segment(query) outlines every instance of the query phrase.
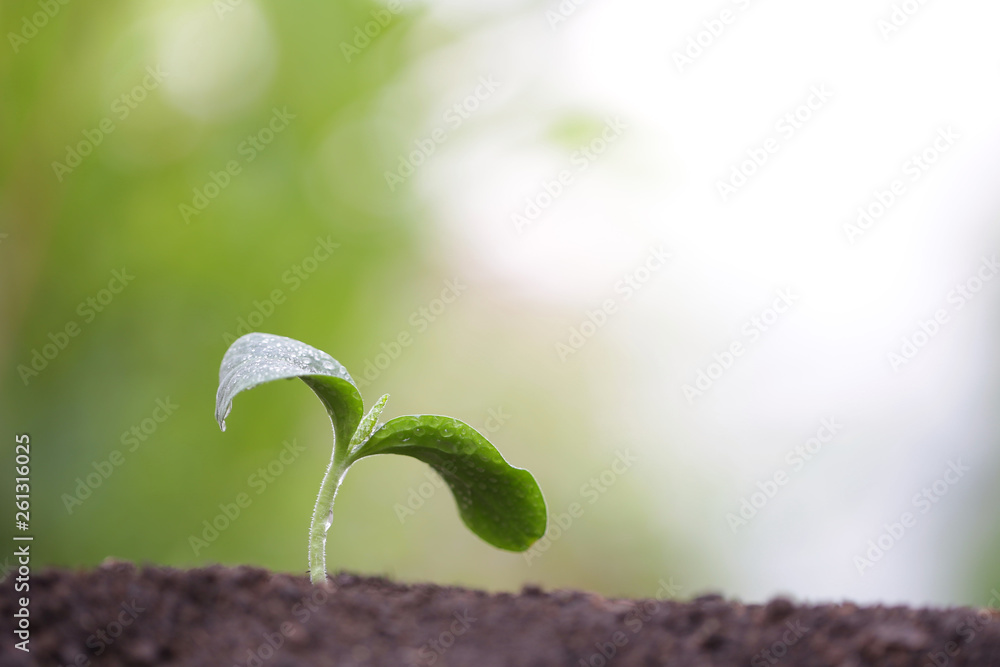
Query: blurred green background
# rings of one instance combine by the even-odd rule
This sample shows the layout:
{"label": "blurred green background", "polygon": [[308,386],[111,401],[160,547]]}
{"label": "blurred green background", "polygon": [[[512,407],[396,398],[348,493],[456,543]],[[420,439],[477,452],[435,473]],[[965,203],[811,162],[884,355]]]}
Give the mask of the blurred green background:
{"label": "blurred green background", "polygon": [[[534,557],[497,551],[470,534],[423,464],[404,457],[369,458],[352,469],[338,497],[327,552],[329,568],[501,590],[531,582],[618,595],[652,595],[671,580],[685,597],[709,590],[756,599],[779,592],[824,597],[984,604],[999,581],[996,505],[996,291],[982,297],[903,374],[889,371],[883,355],[995,246],[996,94],[979,83],[998,58],[965,30],[990,30],[985,12],[949,34],[953,49],[931,66],[919,54],[952,24],[928,18],[889,47],[880,42],[869,3],[849,2],[835,13],[785,2],[762,3],[690,71],[677,76],[669,53],[698,31],[715,4],[591,3],[562,24],[549,23],[557,2],[428,3],[193,1],[88,3],[3,0],[0,62],[0,437],[30,433],[36,564],[91,566],[108,557],[183,567],[220,562],[304,573],[310,515],[332,442],[327,417],[302,382],[271,384],[237,397],[224,434],[213,419],[219,362],[241,326],[292,337],[331,353],[359,380],[367,404],[389,392],[386,418],[419,412],[453,415],[487,434],[509,462],[532,471],[549,501],[551,525],[575,502],[586,511]],[[851,211],[948,117],[960,124],[963,141],[904,203],[857,249],[845,244],[840,227]],[[837,94],[734,202],[720,205],[713,184],[821,79]],[[875,571],[859,577],[851,561],[955,455],[976,469]],[[724,518],[832,413],[846,420],[845,434],[745,531],[735,536]],[[782,287],[803,293],[803,302],[704,398],[691,405],[680,391]],[[620,112],[627,134],[522,236],[510,218]],[[564,364],[555,348],[662,242],[677,258]],[[189,540],[242,492],[253,504],[197,554]],[[431,155],[411,157],[442,126],[448,137]],[[607,472],[626,449],[638,459],[621,477]],[[288,440],[306,449],[288,465],[274,463]],[[447,116],[479,91],[475,114]],[[463,286],[453,304],[436,301],[451,283]],[[392,343],[406,332],[414,342],[396,355]],[[0,492],[7,498],[10,473],[1,471]],[[497,73],[499,92],[479,87]]]}
{"label": "blurred green background", "polygon": [[[3,433],[26,429],[33,441],[33,494],[37,563],[90,566],[108,557],[179,566],[246,563],[303,573],[310,513],[331,446],[327,417],[302,383],[267,386],[238,398],[224,435],[212,421],[219,361],[242,320],[330,351],[357,377],[404,330],[416,341],[362,390],[367,402],[390,392],[387,414],[436,413],[458,416],[490,436],[510,462],[534,471],[555,512],[577,499],[580,479],[608,468],[615,454],[595,445],[579,397],[545,377],[553,361],[550,345],[529,345],[521,329],[547,313],[512,314],[510,304],[455,272],[439,230],[429,224],[408,182],[390,193],[383,173],[421,132],[422,108],[433,102],[417,81],[408,83],[394,127],[370,121],[376,101],[389,85],[406,78],[405,63],[453,39],[447,27],[424,26],[418,42],[410,34],[422,11],[394,14],[368,47],[347,62],[340,42],[354,40],[353,27],[371,23],[377,4],[352,2],[257,5],[249,3],[72,3],[15,54],[0,55],[2,91],[3,322]],[[339,497],[328,549],[329,568],[499,588],[535,581],[622,593],[653,593],[660,578],[674,575],[679,553],[648,516],[630,511],[643,501],[642,490],[632,489],[590,510],[586,527],[568,531],[553,550],[529,564],[522,555],[496,551],[461,526],[449,492],[438,490],[401,523],[397,509],[428,479],[424,465],[401,457],[382,457],[354,467]],[[250,492],[254,503],[207,548],[195,556],[188,540],[240,492]],[[73,320],[81,330],[37,376],[17,371]],[[262,489],[247,482],[294,438],[307,451]],[[117,449],[125,462],[78,504],[65,499],[112,454]],[[66,154],[109,118],[115,126],[68,174],[50,163],[74,164]],[[92,315],[85,299],[100,298],[117,270],[135,279]],[[454,278],[467,287],[440,315],[421,316]],[[33,2],[3,3],[4,34],[38,8]],[[157,400],[175,403],[176,411],[152,429]],[[267,132],[276,108],[295,117],[272,136]],[[213,195],[213,176],[222,187],[204,209],[192,214],[198,192]],[[136,447],[124,434],[145,421],[144,440]],[[147,66],[167,72],[161,83],[148,76]],[[594,567],[597,563],[629,560],[628,567]],[[239,174],[223,174],[231,159],[239,164]],[[318,239],[338,247],[326,258]],[[146,81],[148,96],[132,89]]]}

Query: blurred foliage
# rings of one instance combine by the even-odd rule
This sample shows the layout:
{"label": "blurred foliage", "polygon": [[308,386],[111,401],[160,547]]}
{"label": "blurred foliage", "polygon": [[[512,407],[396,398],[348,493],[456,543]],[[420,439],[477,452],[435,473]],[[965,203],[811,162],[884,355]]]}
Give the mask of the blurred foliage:
{"label": "blurred foliage", "polygon": [[[241,324],[302,340],[334,354],[356,377],[408,323],[411,313],[434,298],[453,271],[435,248],[439,241],[406,188],[389,195],[382,170],[417,137],[423,92],[399,101],[398,127],[385,127],[372,114],[373,103],[392,82],[407,78],[407,64],[450,38],[447,30],[426,30],[422,40],[408,39],[422,13],[417,6],[392,17],[348,63],[342,47],[382,9],[367,2],[268,4],[228,0],[213,3],[66,3],[24,44],[0,50],[0,273],[0,357],[4,366],[0,432],[30,432],[37,563],[90,566],[109,556],[157,564],[248,563],[303,573],[310,511],[330,449],[328,426],[305,386],[262,387],[238,399],[240,418],[222,435],[212,420],[219,361]],[[402,523],[393,509],[430,478],[421,464],[391,457],[352,469],[340,497],[327,551],[330,567],[492,587],[513,587],[526,580],[634,594],[655,592],[659,579],[676,573],[657,531],[641,513],[623,521],[612,502],[597,506],[591,526],[570,531],[537,563],[494,549],[463,532],[450,495],[439,490]],[[370,403],[382,389],[393,393],[386,416],[418,411],[453,414],[481,428],[497,407],[511,415],[494,440],[512,463],[535,470],[555,513],[577,499],[580,480],[610,464],[614,455],[594,449],[576,459],[581,469],[567,476],[559,460],[593,438],[573,396],[538,379],[538,364],[552,364],[548,348],[524,358],[512,330],[502,328],[503,307],[488,294],[469,297],[468,307],[499,319],[474,323],[474,340],[457,313],[425,335],[363,393]],[[207,548],[195,554],[188,541],[242,492],[253,501]],[[15,0],[0,6],[4,34],[20,31],[39,3]],[[285,441],[296,440],[306,451],[289,465],[275,463]],[[634,556],[631,567],[612,571],[594,564]],[[609,542],[600,533],[618,527],[637,537]],[[570,143],[584,130],[576,120],[558,133]],[[116,271],[135,277],[122,290]],[[261,484],[267,466],[281,473]],[[337,244],[328,258],[317,247]],[[100,486],[80,488],[90,476]]]}

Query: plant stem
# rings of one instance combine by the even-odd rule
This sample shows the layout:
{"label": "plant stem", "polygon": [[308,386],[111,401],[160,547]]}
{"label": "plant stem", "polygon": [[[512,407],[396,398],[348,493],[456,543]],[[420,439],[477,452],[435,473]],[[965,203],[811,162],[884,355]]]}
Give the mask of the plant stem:
{"label": "plant stem", "polygon": [[333,504],[338,490],[350,464],[347,459],[346,448],[335,447],[329,465],[322,481],[313,514],[310,530],[308,556],[311,583],[318,584],[324,582],[327,574],[325,554],[327,533],[330,525],[328,519],[332,517]]}

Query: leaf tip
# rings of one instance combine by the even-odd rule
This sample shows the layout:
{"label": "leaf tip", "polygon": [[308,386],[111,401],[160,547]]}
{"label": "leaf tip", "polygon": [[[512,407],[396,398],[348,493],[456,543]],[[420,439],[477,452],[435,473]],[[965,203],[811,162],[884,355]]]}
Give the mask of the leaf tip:
{"label": "leaf tip", "polygon": [[227,405],[223,405],[221,394],[221,389],[220,391],[220,395],[217,399],[215,418],[222,432],[226,432],[226,418],[230,412],[232,405],[230,401]]}

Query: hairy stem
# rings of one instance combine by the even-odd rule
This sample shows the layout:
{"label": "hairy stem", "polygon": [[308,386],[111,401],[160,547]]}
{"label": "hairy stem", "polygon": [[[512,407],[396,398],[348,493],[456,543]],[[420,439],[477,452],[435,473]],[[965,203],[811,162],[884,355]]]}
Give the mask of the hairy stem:
{"label": "hairy stem", "polygon": [[350,464],[347,459],[346,447],[335,447],[329,465],[322,481],[315,506],[310,529],[308,554],[310,577],[313,584],[325,582],[327,573],[325,553],[327,533],[330,525],[335,497]]}

